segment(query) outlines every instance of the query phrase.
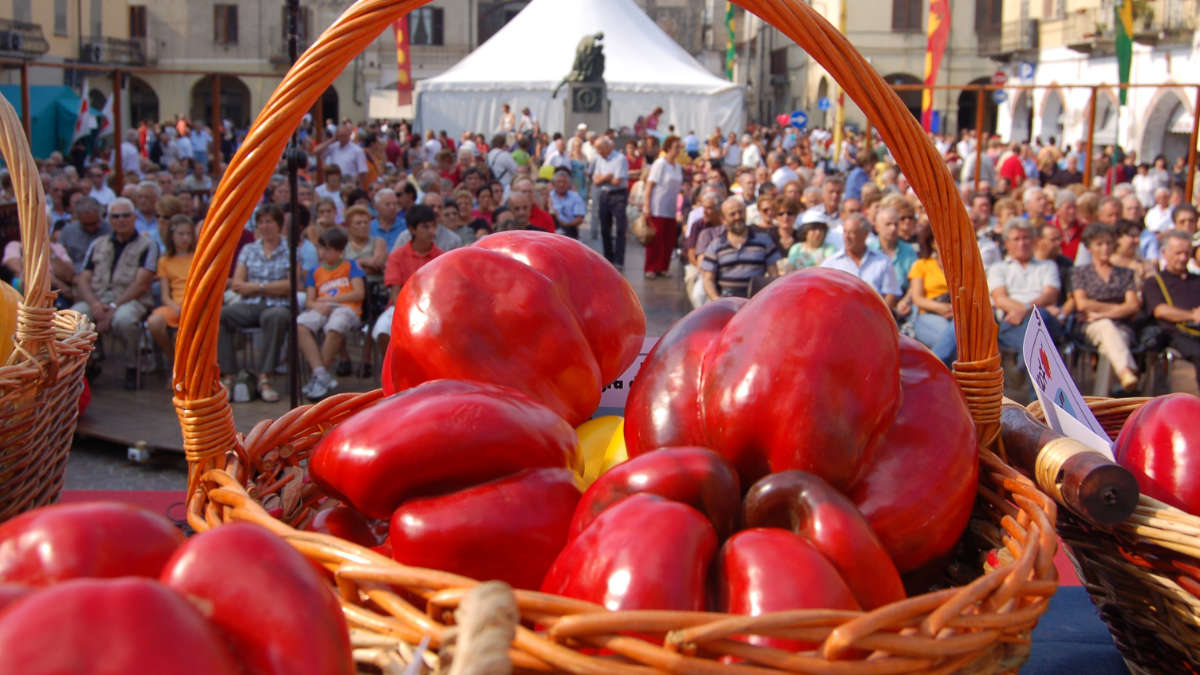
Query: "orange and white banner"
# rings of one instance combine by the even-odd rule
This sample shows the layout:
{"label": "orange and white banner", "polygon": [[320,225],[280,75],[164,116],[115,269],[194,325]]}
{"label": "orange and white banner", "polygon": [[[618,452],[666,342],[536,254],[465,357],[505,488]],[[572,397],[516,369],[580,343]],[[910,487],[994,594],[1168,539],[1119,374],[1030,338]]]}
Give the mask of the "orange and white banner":
{"label": "orange and white banner", "polygon": [[[950,30],[950,9],[948,0],[930,0],[930,5],[927,32],[927,46],[925,61],[924,85],[931,88],[936,85],[938,72],[946,47]],[[932,126],[933,100],[933,89],[925,88],[922,97],[922,125],[926,131],[930,131]]]}
{"label": "orange and white banner", "polygon": [[398,105],[408,105],[412,103],[413,83],[411,73],[410,46],[408,20],[407,15],[393,23],[396,47]]}

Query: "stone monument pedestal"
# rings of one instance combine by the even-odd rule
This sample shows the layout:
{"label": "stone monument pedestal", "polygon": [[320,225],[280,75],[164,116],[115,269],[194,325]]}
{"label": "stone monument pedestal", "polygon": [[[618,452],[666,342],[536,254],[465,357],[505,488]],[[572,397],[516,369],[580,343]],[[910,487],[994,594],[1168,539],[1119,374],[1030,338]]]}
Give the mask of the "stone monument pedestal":
{"label": "stone monument pedestal", "polygon": [[602,82],[567,82],[568,93],[564,101],[564,117],[565,123],[563,134],[570,136],[581,122],[586,124],[589,130],[601,133],[610,126],[610,103],[607,97],[606,85]]}

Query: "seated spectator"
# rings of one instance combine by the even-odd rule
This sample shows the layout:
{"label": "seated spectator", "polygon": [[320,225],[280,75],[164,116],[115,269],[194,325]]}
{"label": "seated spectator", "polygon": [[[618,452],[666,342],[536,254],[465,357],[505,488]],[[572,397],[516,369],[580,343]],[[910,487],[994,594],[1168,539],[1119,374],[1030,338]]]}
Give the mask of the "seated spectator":
{"label": "seated spectator", "polygon": [[470,216],[473,219],[480,218],[491,224],[493,223],[494,213],[496,206],[492,189],[488,186],[483,186],[478,188],[475,194],[478,206],[471,211]]}
{"label": "seated spectator", "polygon": [[435,244],[436,228],[436,215],[427,205],[418,205],[410,208],[406,218],[407,227],[410,231],[410,240],[392,251],[388,257],[383,281],[389,289],[389,305],[377,320],[372,331],[372,337],[376,341],[381,354],[386,354],[392,326],[396,298],[404,284],[419,268],[443,253]]}
{"label": "seated spectator", "polygon": [[555,229],[554,219],[549,213],[538,205],[535,194],[535,183],[530,179],[522,177],[512,181],[509,207],[513,209],[512,200],[512,194],[522,193],[528,196],[530,200],[530,212],[528,220],[528,224],[533,228],[553,233]]}
{"label": "seated spectator", "polygon": [[1084,244],[1091,254],[1091,264],[1075,267],[1072,276],[1072,290],[1077,310],[1083,323],[1083,332],[1089,342],[1097,347],[1100,353],[1108,359],[1119,378],[1123,393],[1131,393],[1136,389],[1138,381],[1137,366],[1130,351],[1135,335],[1130,319],[1138,312],[1140,306],[1133,269],[1112,265],[1111,254],[1115,244],[1115,232],[1107,225],[1096,223],[1088,227],[1083,236]]}
{"label": "seated spectator", "polygon": [[799,241],[791,246],[788,253],[788,266],[790,270],[795,270],[819,266],[827,259],[835,255],[838,251],[831,245],[824,242],[829,227],[824,220],[818,216],[805,214],[798,235]]}
{"label": "seated spectator", "polygon": [[[456,232],[442,224],[441,219],[443,206],[441,194],[436,193],[427,193],[424,198],[423,204],[429,207],[438,219],[436,226],[435,243],[443,253],[463,246],[463,241]],[[412,231],[406,228],[397,238],[393,248],[404,245],[412,239]]]}
{"label": "seated spectator", "polygon": [[368,281],[381,281],[388,254],[383,238],[370,236],[370,213],[365,207],[355,206],[347,209],[344,213],[348,240],[344,250],[344,255],[347,259],[355,261],[364,272]]}
{"label": "seated spectator", "polygon": [[324,183],[316,186],[314,190],[315,196],[319,199],[330,199],[336,207],[338,216],[344,216],[346,206],[341,196],[342,180],[341,169],[335,164],[327,164],[324,168]]}
{"label": "seated spectator", "polygon": [[344,224],[340,217],[340,213],[333,201],[327,198],[320,198],[316,200],[315,209],[315,227],[317,236],[325,230],[340,224]]}
{"label": "seated spectator", "polygon": [[146,235],[137,233],[134,222],[134,206],[130,200],[118,197],[113,199],[108,208],[109,220],[112,224],[112,234],[94,240],[85,254],[81,270],[75,278],[78,302],[71,308],[92,318],[99,334],[111,333],[125,346],[125,389],[135,389],[137,385],[137,348],[141,322],[154,304],[149,290],[157,269],[158,248]]}
{"label": "seated spectator", "polygon": [[288,243],[282,239],[284,215],[278,207],[267,205],[256,214],[256,241],[243,247],[229,288],[241,296],[241,300],[225,306],[221,312],[218,345],[218,357],[223,383],[232,396],[235,375],[238,370],[234,349],[234,339],[238,329],[258,327],[262,329],[264,342],[257,364],[242,364],[257,376],[258,395],[266,402],[277,402],[280,396],[271,384],[271,374],[279,360],[281,350],[291,319],[289,305],[290,288]]}
{"label": "seated spectator", "polygon": [[[54,306],[61,308],[69,308],[74,302],[74,290],[73,285],[76,272],[75,266],[65,248],[62,244],[52,241],[50,245],[50,257],[51,289],[59,294]],[[12,285],[24,293],[21,283],[24,272],[23,246],[21,240],[11,240],[3,248],[3,265],[12,275]]]}
{"label": "seated spectator", "polygon": [[914,325],[916,339],[926,345],[948,368],[952,368],[956,355],[956,341],[953,314],[948,284],[938,256],[938,247],[931,230],[926,228],[919,232],[917,259],[908,271],[912,302],[918,310]]}
{"label": "seated spectator", "polygon": [[462,216],[456,201],[452,199],[444,204],[442,208],[442,217],[441,221],[446,228],[458,235],[462,241],[464,246],[471,245],[475,240],[474,233],[471,229],[465,222]]}
{"label": "seated spectator", "polygon": [[74,206],[74,219],[60,230],[58,240],[66,250],[75,267],[76,274],[82,270],[86,253],[95,240],[112,233],[112,229],[108,222],[102,219],[103,207],[95,200],[90,197],[81,197]]}
{"label": "seated spectator", "polygon": [[193,158],[188,158],[186,162],[189,168],[189,172],[183,180],[181,184],[184,189],[191,193],[200,193],[211,192],[214,187],[211,176],[208,175],[208,169],[207,162],[197,160]]}
{"label": "seated spectator", "polygon": [[[707,231],[719,228],[721,224],[716,192],[705,191],[698,204],[699,216],[691,224],[685,235],[683,253],[685,257],[684,280],[685,288],[694,307],[698,307],[704,304],[706,297],[700,271],[700,264],[705,248],[701,248],[700,236]],[[705,240],[705,247],[712,238],[711,232]]]}
{"label": "seated spectator", "polygon": [[382,238],[391,251],[395,246],[395,242],[405,229],[404,215],[400,210],[397,193],[390,189],[384,188],[375,192],[374,201],[376,215],[371,224],[371,236]]}
{"label": "seated spectator", "polygon": [[[331,228],[321,234],[318,244],[319,266],[308,274],[305,285],[305,310],[297,316],[297,344],[313,373],[303,392],[309,400],[319,400],[337,388],[339,383],[328,370],[341,351],[347,334],[361,326],[362,303],[365,297],[365,275],[356,262],[345,257],[344,253],[348,240],[347,234],[338,228]],[[324,330],[324,341],[318,346],[317,334]]]}
{"label": "seated spectator", "polygon": [[1006,259],[993,265],[987,272],[989,288],[999,323],[999,345],[1017,352],[1017,366],[1023,368],[1022,346],[1027,324],[1033,310],[1037,309],[1055,341],[1060,339],[1063,331],[1058,318],[1062,309],[1056,305],[1061,285],[1057,268],[1053,262],[1033,259],[1034,243],[1032,229],[1024,219],[1013,218],[1005,226],[1005,241],[1008,255]]}
{"label": "seated spectator", "polygon": [[782,254],[778,264],[780,275],[784,274],[793,270],[789,265],[787,255],[795,245],[799,244],[798,230],[795,226],[795,215],[790,215],[780,206],[781,210],[777,212],[774,202],[767,206],[768,219],[764,221],[765,229],[752,226],[752,228],[770,236]]}
{"label": "seated spectator", "polygon": [[[875,225],[876,239],[867,241],[869,248],[885,254],[893,264],[902,295],[907,295],[909,271],[917,258],[917,252],[913,245],[899,238],[900,216],[899,212],[891,208],[882,208],[877,211]],[[907,316],[911,309],[911,301],[903,297],[897,304],[897,313],[901,316]]]}
{"label": "seated spectator", "polygon": [[745,206],[743,201],[735,196],[727,199],[720,207],[725,228],[707,247],[700,262],[700,267],[706,296],[710,301],[725,297],[749,297],[752,283],[764,277],[776,277],[778,268],[777,264],[782,255],[769,236],[752,230],[745,220]]}
{"label": "seated spectator", "polygon": [[1139,247],[1142,230],[1140,223],[1124,219],[1120,219],[1115,227],[1116,243],[1111,258],[1112,264],[1133,270],[1135,277],[1135,289],[1140,290],[1146,277],[1154,272],[1156,267],[1156,261],[1144,259],[1140,254]]}
{"label": "seated spectator", "polygon": [[1174,349],[1195,366],[1197,384],[1200,388],[1200,277],[1188,270],[1188,263],[1191,258],[1191,237],[1188,233],[1176,230],[1164,233],[1162,248],[1163,269],[1146,280],[1143,285],[1144,304],[1147,310],[1165,330],[1169,347]]}
{"label": "seated spectator", "polygon": [[471,230],[474,240],[477,241],[480,239],[493,233],[492,227],[484,219],[474,219],[467,223],[464,227]]}
{"label": "seated spectator", "polygon": [[163,257],[159,258],[157,273],[161,283],[162,304],[154,309],[147,321],[147,327],[160,351],[173,361],[173,347],[167,328],[178,328],[182,304],[185,295],[187,274],[194,252],[195,236],[194,227],[189,217],[179,214],[170,219]]}
{"label": "seated spectator", "polygon": [[843,225],[843,237],[845,249],[826,259],[820,266],[848,272],[868,283],[882,296],[889,308],[894,308],[901,293],[900,287],[892,261],[882,253],[870,250],[866,245],[870,227],[862,214],[853,214]]}
{"label": "seated spectator", "polygon": [[551,207],[559,222],[565,235],[578,240],[579,234],[579,229],[587,214],[587,206],[585,201],[572,187],[570,170],[561,168],[554,172],[552,183],[553,189],[550,194]]}
{"label": "seated spectator", "polygon": [[1148,211],[1145,218],[1146,229],[1152,233],[1156,234],[1168,231],[1173,228],[1172,213],[1172,208],[1169,202],[1171,191],[1164,187],[1154,189],[1153,198],[1153,205]]}

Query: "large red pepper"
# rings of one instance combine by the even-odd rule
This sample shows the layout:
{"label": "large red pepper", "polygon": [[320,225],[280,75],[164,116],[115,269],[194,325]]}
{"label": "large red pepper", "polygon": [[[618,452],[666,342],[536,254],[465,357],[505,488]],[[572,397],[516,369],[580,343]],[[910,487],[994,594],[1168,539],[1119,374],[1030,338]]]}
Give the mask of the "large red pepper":
{"label": "large red pepper", "polygon": [[309,531],[331,535],[368,548],[379,546],[387,536],[387,526],[385,522],[370,519],[360,512],[335,500],[331,500],[331,504],[325,506],[316,512],[311,520],[304,528]]}
{"label": "large red pepper", "polygon": [[[184,597],[153,579],[137,577],[111,579],[75,579],[36,592],[12,606],[0,618],[0,673],[28,675],[125,675],[135,673],[153,673],[157,675],[235,675],[243,672],[215,629]],[[244,606],[242,610],[252,617],[254,608]],[[222,566],[226,578],[237,577]]]}
{"label": "large red pepper", "polygon": [[537,590],[545,574],[567,541],[567,529],[580,496],[574,474],[566,468],[528,469],[508,477],[442,496],[407,501],[396,510],[391,520],[390,541],[393,557],[404,564],[446,571],[482,580],[498,579],[518,588]]}
{"label": "large red pepper", "polygon": [[[832,564],[807,540],[786,530],[771,528],[756,528],[739,532],[726,542],[718,555],[716,564],[718,609],[724,612],[754,616],[781,611],[804,609],[860,610],[854,595]],[[778,638],[750,638],[751,643],[792,651],[811,649],[815,644]]]}
{"label": "large red pepper", "polygon": [[257,524],[231,523],[194,536],[174,556],[163,571],[162,582],[193,600],[227,639],[247,675],[349,675],[355,672],[346,621],[331,587],[324,582],[305,557],[278,536]]}
{"label": "large red pepper", "polygon": [[21,584],[0,583],[0,614],[2,614],[6,608],[35,591],[34,587]]}
{"label": "large red pepper", "polygon": [[1117,461],[1133,473],[1142,493],[1195,515],[1200,515],[1200,398],[1187,393],[1175,393],[1150,400],[1127,419],[1121,430],[1114,448]]}
{"label": "large red pepper", "polygon": [[643,493],[630,496],[601,513],[586,530],[567,544],[547,573],[541,588],[543,592],[575,598],[600,604],[611,610],[653,609],[674,610],[704,610],[706,603],[706,576],[717,542],[714,529],[706,518],[690,506]]}
{"label": "large red pepper", "polygon": [[643,362],[631,387],[625,408],[624,434],[629,457],[633,457],[661,447],[707,445],[707,438],[699,398],[703,360],[727,323],[747,301],[741,298],[723,298],[707,304],[681,318],[659,340]]}
{"label": "large red pepper", "polygon": [[974,504],[978,480],[978,449],[974,426],[962,392],[947,368],[926,347],[911,338],[900,337],[900,375],[903,388],[903,403],[881,446],[863,476],[847,493],[876,533],[901,573],[911,571],[951,551],[965,528]]}
{"label": "large red pepper", "polygon": [[571,522],[570,537],[574,538],[583,531],[607,508],[633,493],[648,493],[690,505],[706,515],[712,523],[720,540],[728,537],[737,527],[740,508],[740,488],[737,474],[725,459],[707,448],[695,447],[671,447],[656,450],[619,464],[602,475],[587,489],[579,503]]}
{"label": "large red pepper", "polygon": [[900,401],[897,332],[891,313],[874,289],[853,275],[833,269],[811,268],[790,274],[766,287],[730,320],[705,359],[701,397],[709,444],[737,466],[745,485],[770,472],[799,468],[817,474],[839,489],[845,489],[861,475],[895,416]]}
{"label": "large red pepper", "polygon": [[845,581],[862,607],[869,610],[904,599],[906,595],[899,573],[874,532],[852,502],[819,477],[803,471],[793,470],[769,475],[755,483],[747,493],[744,503],[744,527],[774,527],[787,529],[809,541],[831,562]]}
{"label": "large red pepper", "polygon": [[502,477],[530,468],[557,467],[580,469],[574,429],[549,408],[508,387],[478,382],[442,380],[429,382],[383,400],[334,427],[316,447],[310,459],[310,474],[323,488],[372,518],[388,519],[404,499],[444,493]]}
{"label": "large red pepper", "polygon": [[428,380],[446,378],[484,381],[509,386],[544,404],[576,427],[595,412],[606,377],[616,378],[636,357],[644,327],[644,313],[627,283],[613,268],[577,241],[557,235],[530,233],[451,251],[418,270],[403,287],[396,300],[390,346],[390,386],[399,391]]}
{"label": "large red pepper", "polygon": [[573,238],[533,231],[507,231],[481,238],[474,246],[503,253],[538,270],[559,285],[574,310],[599,365],[602,383],[607,384],[621,375],[636,358],[641,348],[646,326],[645,316],[636,293],[623,275],[596,251]]}
{"label": "large red pepper", "polygon": [[82,502],[48,506],[22,514],[0,525],[0,581],[40,586],[78,577],[158,576],[163,565],[185,540],[183,533],[164,517],[138,507],[118,502]]}

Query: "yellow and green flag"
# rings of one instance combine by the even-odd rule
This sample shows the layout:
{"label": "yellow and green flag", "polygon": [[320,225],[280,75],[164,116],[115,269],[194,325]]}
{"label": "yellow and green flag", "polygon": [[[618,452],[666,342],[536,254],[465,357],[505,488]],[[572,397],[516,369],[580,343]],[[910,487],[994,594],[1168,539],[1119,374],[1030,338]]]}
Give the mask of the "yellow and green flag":
{"label": "yellow and green flag", "polygon": [[[1129,83],[1132,49],[1132,38],[1134,30],[1133,17],[1133,0],[1117,0],[1115,7],[1114,36],[1119,78],[1120,83],[1125,84]],[[1120,104],[1125,105],[1127,97],[1127,88],[1120,88],[1119,95]]]}
{"label": "yellow and green flag", "polygon": [[732,81],[733,75],[733,67],[736,54],[736,39],[734,21],[734,10],[732,2],[727,2],[726,7],[725,22],[727,30],[727,46],[725,58],[725,76]]}

